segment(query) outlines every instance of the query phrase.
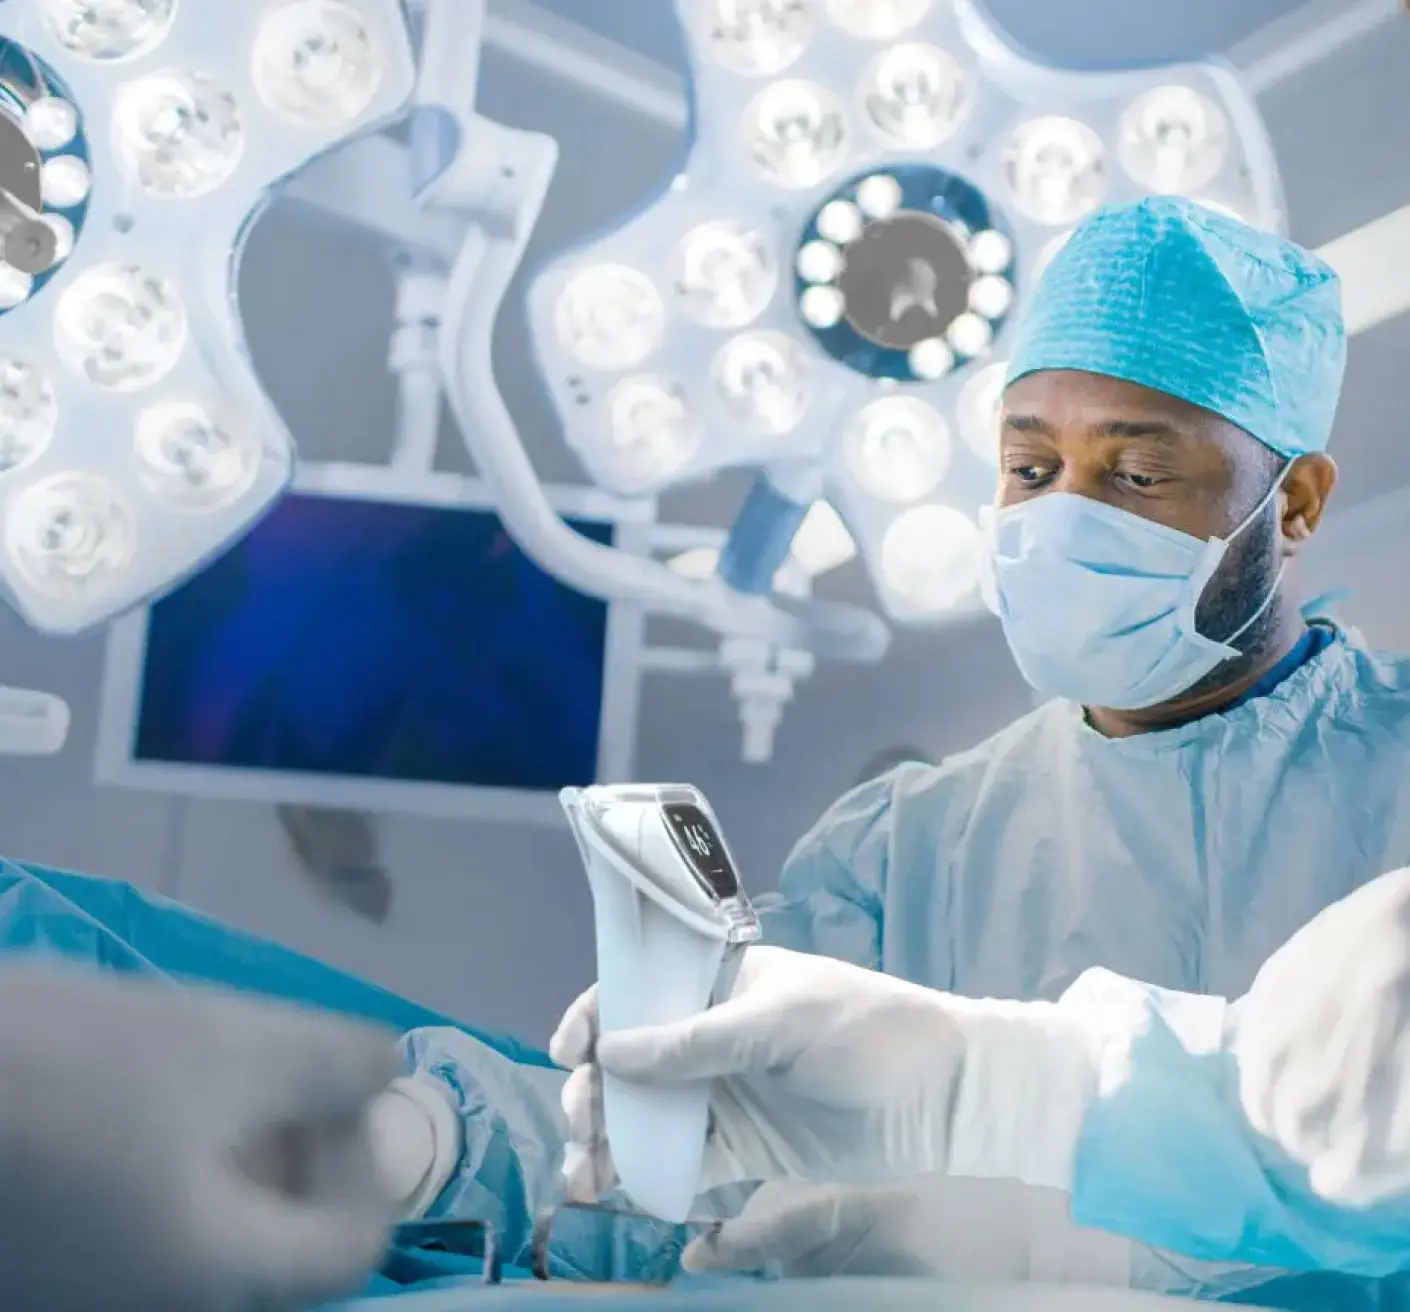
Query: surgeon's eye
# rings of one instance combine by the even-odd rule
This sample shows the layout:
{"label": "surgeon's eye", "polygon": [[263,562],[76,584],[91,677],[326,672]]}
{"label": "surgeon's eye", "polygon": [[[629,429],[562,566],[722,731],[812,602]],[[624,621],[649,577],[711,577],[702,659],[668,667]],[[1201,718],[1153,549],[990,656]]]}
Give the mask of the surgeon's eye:
{"label": "surgeon's eye", "polygon": [[1026,488],[1038,488],[1053,478],[1056,471],[1048,466],[1022,463],[1010,465],[1006,470],[1007,476]]}
{"label": "surgeon's eye", "polygon": [[1165,477],[1126,471],[1117,475],[1118,481],[1137,490],[1144,491],[1153,489],[1168,481]]}

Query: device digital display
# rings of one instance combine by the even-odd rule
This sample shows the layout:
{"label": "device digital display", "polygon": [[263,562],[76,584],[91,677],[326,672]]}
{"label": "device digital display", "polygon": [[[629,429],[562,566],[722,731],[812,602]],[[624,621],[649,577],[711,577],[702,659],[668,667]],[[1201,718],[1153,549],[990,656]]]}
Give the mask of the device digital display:
{"label": "device digital display", "polygon": [[[492,510],[293,492],[232,549],[150,608],[132,751],[138,762],[545,792],[592,783],[597,775],[607,647],[608,607],[550,578],[516,547]],[[613,542],[614,525],[578,519],[571,527],[598,542]]]}
{"label": "device digital display", "polygon": [[697,876],[712,893],[722,901],[740,896],[740,886],[724,847],[710,820],[699,807],[688,803],[666,803],[663,807],[669,830],[679,850]]}

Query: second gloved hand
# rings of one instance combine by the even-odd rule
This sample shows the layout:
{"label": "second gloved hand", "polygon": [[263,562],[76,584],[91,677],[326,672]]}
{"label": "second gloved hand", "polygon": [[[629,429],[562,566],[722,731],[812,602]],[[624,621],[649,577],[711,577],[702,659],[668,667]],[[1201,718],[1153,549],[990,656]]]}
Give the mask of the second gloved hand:
{"label": "second gloved hand", "polygon": [[1321,912],[1267,962],[1237,1007],[1237,1037],[1234,1044],[1243,1107],[1252,1127],[1307,1170],[1312,1189],[1326,1199],[1351,1206],[1369,1205],[1410,1191],[1410,873],[1409,869],[1386,874]]}
{"label": "second gloved hand", "polygon": [[452,1176],[464,1146],[463,1127],[451,1092],[438,1078],[423,1070],[396,1080],[371,1106],[368,1118],[375,1170],[388,1196],[395,1201],[400,1219],[410,1221],[424,1217]]}
{"label": "second gloved hand", "polygon": [[283,1312],[358,1291],[383,1252],[395,1210],[375,1175],[365,1119],[370,1104],[395,1072],[395,1038],[334,1017],[176,986],[13,967],[0,973],[0,1191],[6,1207],[0,1233],[0,1287],[6,1308],[84,1312]]}
{"label": "second gloved hand", "polygon": [[1130,1241],[1077,1227],[1068,1219],[1066,1194],[1011,1181],[932,1177],[867,1186],[842,1186],[785,1182],[762,1185],[738,1216],[696,1241],[685,1252],[682,1266],[691,1273],[766,1273],[777,1278],[821,1278],[837,1276],[915,1277],[983,1282],[1081,1283],[1125,1288],[1131,1283]]}
{"label": "second gloved hand", "polygon": [[572,1006],[550,1045],[555,1061],[573,1070],[563,1092],[569,1127],[568,1193],[572,1199],[590,1200],[613,1190],[617,1181],[603,1129],[601,1071],[627,1081],[658,1085],[713,1081],[710,1134],[701,1189],[748,1180],[874,1181],[936,1172],[1007,1177],[1063,1187],[1070,1181],[1072,1156],[1096,1075],[1088,1036],[1051,1005],[968,1001],[830,959],[759,946],[746,952],[729,998],[695,1018],[673,1025],[598,1035],[595,990]]}

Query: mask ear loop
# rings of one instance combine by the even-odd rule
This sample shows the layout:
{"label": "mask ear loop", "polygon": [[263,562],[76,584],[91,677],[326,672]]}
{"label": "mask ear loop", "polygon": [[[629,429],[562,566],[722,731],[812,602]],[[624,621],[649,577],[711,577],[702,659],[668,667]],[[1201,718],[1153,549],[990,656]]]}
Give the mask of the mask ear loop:
{"label": "mask ear loop", "polygon": [[[1225,539],[1210,539],[1211,549],[1217,545],[1217,550],[1211,550],[1205,566],[1200,572],[1203,576],[1194,592],[1190,606],[1189,624],[1193,632],[1193,613],[1210,579],[1225,555],[1228,545],[1251,525],[1256,522],[1281,490],[1287,474],[1295,461],[1296,457],[1288,459],[1264,496],[1255,508]],[[1235,650],[1234,645],[1267,611],[1273,603],[1286,572],[1287,564],[1285,559],[1280,565],[1273,584],[1262,602],[1240,627],[1221,641],[1222,646]]]}

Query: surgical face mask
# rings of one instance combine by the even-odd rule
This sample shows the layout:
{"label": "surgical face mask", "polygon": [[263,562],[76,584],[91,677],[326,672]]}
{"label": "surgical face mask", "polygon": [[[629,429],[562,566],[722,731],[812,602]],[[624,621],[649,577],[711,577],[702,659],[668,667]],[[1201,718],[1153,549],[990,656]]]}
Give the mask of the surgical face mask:
{"label": "surgical face mask", "polygon": [[986,603],[1000,617],[1008,644],[1025,678],[1038,692],[1112,710],[1141,710],[1170,700],[1194,686],[1219,665],[1242,654],[1234,644],[1267,609],[1276,593],[1282,570],[1256,610],[1224,642],[1206,638],[1196,630],[1196,610],[1204,590],[1224,558],[1230,542],[1261,516],[1282,485],[1281,473],[1255,510],[1226,538],[1200,539],[1077,494],[1055,493],[981,516],[986,542],[983,590]]}

